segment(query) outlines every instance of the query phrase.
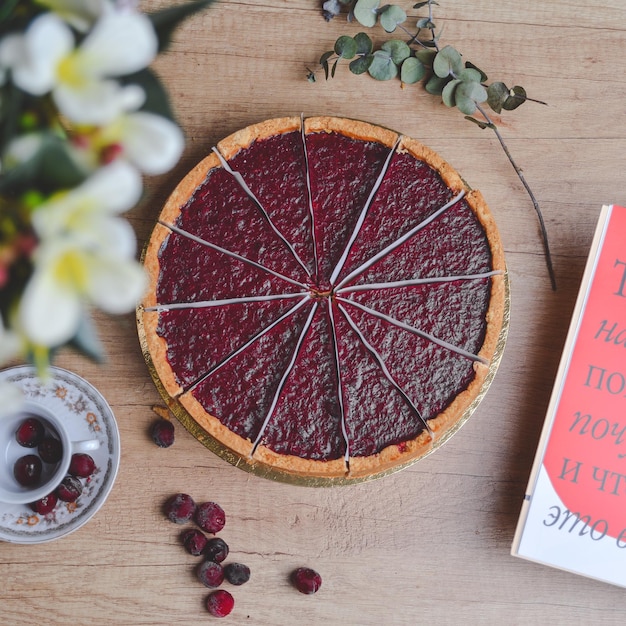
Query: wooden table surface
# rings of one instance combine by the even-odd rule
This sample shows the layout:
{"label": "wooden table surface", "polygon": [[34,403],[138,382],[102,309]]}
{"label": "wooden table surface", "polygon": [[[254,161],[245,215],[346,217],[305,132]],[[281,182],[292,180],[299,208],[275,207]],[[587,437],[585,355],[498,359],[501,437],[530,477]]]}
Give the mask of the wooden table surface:
{"label": "wooden table surface", "polygon": [[[118,479],[105,505],[87,525],[59,540],[41,545],[0,544],[0,620],[4,624],[194,624],[212,621],[202,605],[208,591],[195,579],[193,558],[179,546],[179,528],[162,517],[161,505],[170,494],[181,491],[221,503],[229,519],[221,535],[231,546],[231,559],[247,563],[253,572],[250,582],[234,591],[236,607],[225,623],[262,625],[316,624],[626,624],[626,606],[623,589],[511,557],[510,547],[563,343],[598,214],[602,203],[626,203],[625,59],[626,47],[626,4],[621,0],[473,0],[443,0],[436,10],[437,22],[444,26],[442,43],[452,43],[494,79],[525,86],[529,95],[547,101],[548,107],[530,103],[502,117],[500,127],[510,149],[539,200],[550,236],[559,289],[550,288],[533,208],[491,131],[479,129],[418,86],[406,87],[351,75],[344,66],[333,81],[306,82],[306,69],[345,32],[355,34],[360,28],[338,19],[325,23],[317,0],[248,0],[218,3],[177,30],[171,50],[156,63],[189,141],[183,159],[170,174],[148,180],[145,200],[128,214],[142,244],[147,239],[164,200],[176,183],[219,139],[251,123],[275,116],[328,114],[355,117],[386,126],[418,139],[437,151],[486,197],[499,226],[506,253],[512,293],[511,322],[506,351],[494,383],[481,406],[461,431],[433,455],[390,477],[351,487],[307,488],[272,482],[234,468],[206,449],[178,424],[175,446],[160,450],[149,440],[148,429],[155,417],[150,407],[161,402],[142,358],[133,316],[97,319],[109,359],[101,367],[65,351],[56,362],[93,382],[113,408],[121,431],[122,453]],[[288,583],[289,571],[304,564],[320,571],[324,584],[315,596],[300,595]],[[166,5],[165,0],[145,0],[140,6],[149,11]]]}

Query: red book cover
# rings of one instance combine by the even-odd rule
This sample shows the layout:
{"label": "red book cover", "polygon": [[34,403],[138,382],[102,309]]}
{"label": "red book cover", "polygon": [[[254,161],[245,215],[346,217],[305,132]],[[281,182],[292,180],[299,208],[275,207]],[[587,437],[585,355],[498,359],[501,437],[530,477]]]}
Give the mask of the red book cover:
{"label": "red book cover", "polygon": [[562,356],[512,549],[512,554],[626,587],[626,208],[612,205],[603,207],[593,241]]}

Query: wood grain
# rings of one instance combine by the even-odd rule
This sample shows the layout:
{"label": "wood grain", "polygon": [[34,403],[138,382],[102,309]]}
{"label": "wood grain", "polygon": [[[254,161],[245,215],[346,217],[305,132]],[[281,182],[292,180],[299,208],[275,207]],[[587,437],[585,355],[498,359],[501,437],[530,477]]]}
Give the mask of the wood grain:
{"label": "wood grain", "polygon": [[[502,364],[490,391],[474,416],[442,449],[408,469],[381,480],[346,488],[312,489],[273,483],[247,474],[219,460],[178,425],[176,443],[168,450],[158,449],[148,438],[152,405],[161,402],[142,359],[132,315],[116,319],[96,316],[109,359],[100,367],[67,352],[56,362],[93,382],[113,407],[121,431],[122,459],[118,479],[106,504],[86,526],[59,541],[33,546],[0,544],[0,610],[3,624],[196,624],[210,619],[202,605],[207,592],[194,577],[195,560],[178,545],[180,529],[163,518],[161,504],[171,493],[180,491],[221,503],[228,516],[222,536],[231,546],[231,558],[251,566],[252,580],[234,591],[236,606],[227,623],[266,626],[301,624],[400,625],[431,624],[625,624],[624,590],[510,557],[510,545],[594,226],[602,203],[626,203],[624,106],[626,85],[621,67],[626,44],[626,4],[621,0],[499,0],[445,0],[436,10],[437,22],[445,26],[443,36],[495,79],[522,86],[548,105],[529,104],[501,117],[501,131],[542,206],[553,249],[558,291],[551,291],[532,207],[492,133],[477,128],[416,86],[406,88],[350,75],[344,66],[333,81],[306,82],[306,70],[343,32],[356,33],[359,26],[322,20],[317,0],[248,0],[220,3],[186,23],[155,67],[171,91],[173,106],[189,140],[185,154],[172,173],[147,181],[146,199],[128,214],[142,244],[147,240],[164,201],[176,184],[223,136],[265,118],[306,113],[351,116],[383,125],[422,141],[449,161],[472,186],[481,190],[498,221],[506,253],[512,289],[511,329]],[[288,583],[289,571],[303,564],[316,568],[325,580],[319,593],[310,597],[295,592]],[[165,0],[141,1],[145,11],[167,6]]]}

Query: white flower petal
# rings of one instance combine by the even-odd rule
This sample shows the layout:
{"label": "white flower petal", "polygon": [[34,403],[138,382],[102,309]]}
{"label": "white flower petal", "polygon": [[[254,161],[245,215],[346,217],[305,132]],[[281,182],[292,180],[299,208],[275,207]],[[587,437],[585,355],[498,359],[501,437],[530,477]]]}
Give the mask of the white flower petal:
{"label": "white flower petal", "polygon": [[181,155],[184,148],[184,137],[180,128],[168,119],[148,112],[138,112],[129,114],[124,117],[124,129],[123,142],[125,156],[143,172],[150,175],[157,175],[169,171],[177,162]]}
{"label": "white flower petal", "polygon": [[6,415],[18,412],[21,408],[24,401],[24,396],[20,388],[5,381],[0,381],[0,418]]}
{"label": "white flower petal", "polygon": [[99,255],[100,254],[121,259],[134,259],[137,248],[137,242],[135,232],[131,225],[127,220],[119,218],[104,218],[99,221],[97,233],[99,235],[96,243]]}
{"label": "white flower petal", "polygon": [[158,40],[150,19],[144,14],[133,11],[113,11],[105,14],[98,20],[80,48],[81,54],[89,58],[89,62],[96,76],[105,77],[126,75],[147,67],[155,59],[158,48]]}
{"label": "white flower petal", "polygon": [[103,12],[109,4],[106,0],[37,0],[37,3],[53,11],[80,32],[86,32],[96,19],[101,16]]}
{"label": "white flower petal", "polygon": [[99,169],[77,189],[72,193],[90,199],[91,202],[97,202],[98,209],[102,212],[113,214],[117,214],[130,209],[139,201],[142,193],[142,180],[140,175],[134,167],[122,161],[116,161]]}
{"label": "white flower petal", "polygon": [[17,334],[4,328],[1,317],[0,320],[0,365],[2,365],[16,357],[21,352],[22,342]]}
{"label": "white flower petal", "polygon": [[34,272],[24,291],[20,304],[19,313],[20,324],[27,338],[34,344],[51,347],[64,344],[72,338],[76,332],[80,320],[82,307],[79,294],[68,287],[55,280],[53,273],[46,267],[39,267]]}
{"label": "white flower petal", "polygon": [[141,106],[145,99],[145,93],[138,85],[123,86],[114,80],[95,80],[84,81],[77,85],[62,83],[57,84],[53,91],[54,100],[62,113],[70,120],[79,124],[100,125],[107,124],[124,112]]}
{"label": "white flower petal", "polygon": [[57,67],[60,60],[72,51],[74,47],[74,38],[68,26],[57,16],[51,13],[45,13],[34,20],[26,30],[21,41],[17,41],[12,38],[5,42],[6,49],[3,54],[11,60],[12,76],[15,84],[22,89],[34,95],[42,95],[50,91],[55,84]]}
{"label": "white flower petal", "polygon": [[147,281],[143,267],[136,261],[126,261],[114,258],[91,259],[89,270],[90,281],[88,294],[92,302],[104,311],[111,314],[122,314],[132,311],[143,296],[146,287]]}

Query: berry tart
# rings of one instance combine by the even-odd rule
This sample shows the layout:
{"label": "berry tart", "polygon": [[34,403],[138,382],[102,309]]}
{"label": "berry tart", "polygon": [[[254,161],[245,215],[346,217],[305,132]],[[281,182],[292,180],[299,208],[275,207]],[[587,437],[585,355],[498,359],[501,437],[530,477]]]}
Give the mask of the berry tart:
{"label": "berry tart", "polygon": [[264,476],[308,484],[352,483],[395,471],[430,453],[459,428],[483,396],[497,366],[506,334],[508,294],[503,252],[496,225],[479,191],[471,190],[452,167],[422,143],[382,127],[350,119],[330,117],[288,117],[257,123],[224,139],[180,183],[166,203],[143,254],[150,287],[136,313],[144,354],[157,387],[179,419],[203,442],[231,462]]}

